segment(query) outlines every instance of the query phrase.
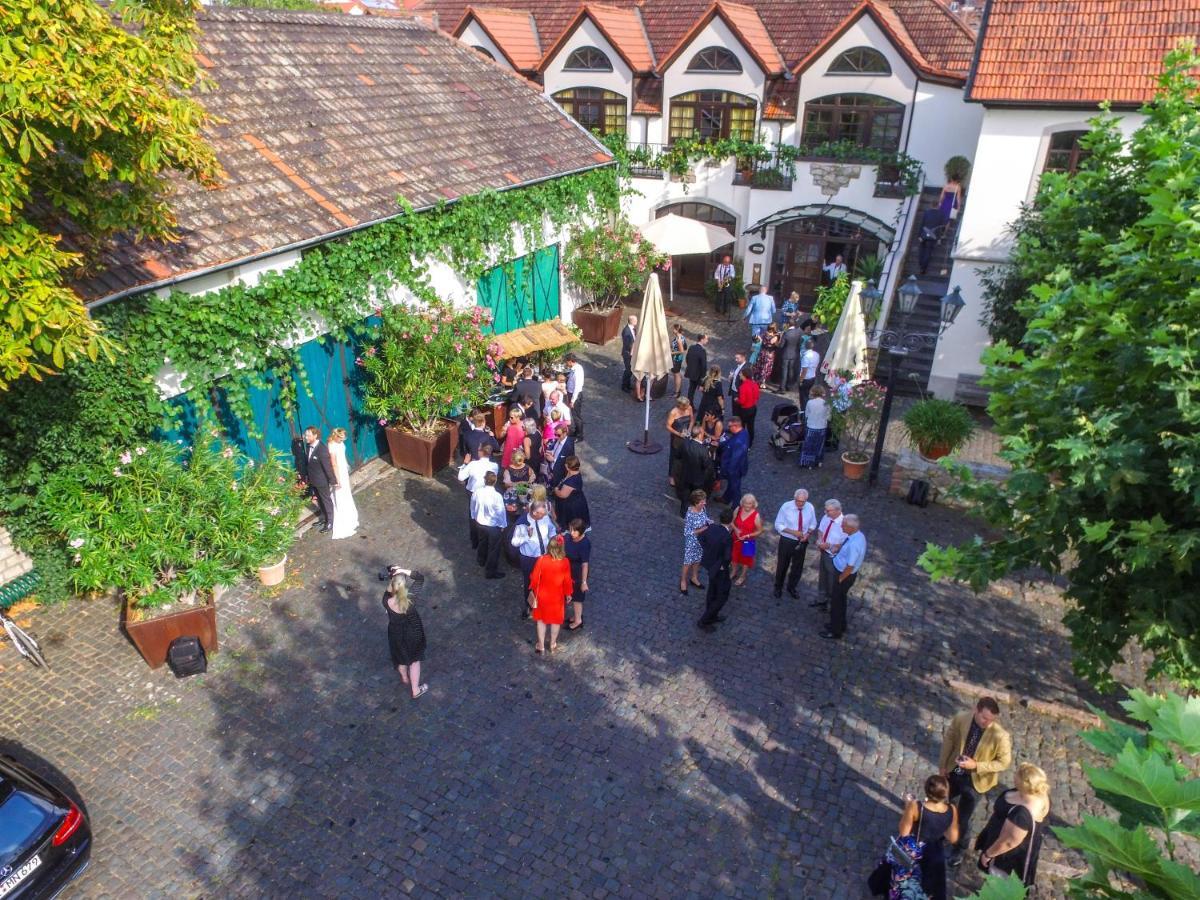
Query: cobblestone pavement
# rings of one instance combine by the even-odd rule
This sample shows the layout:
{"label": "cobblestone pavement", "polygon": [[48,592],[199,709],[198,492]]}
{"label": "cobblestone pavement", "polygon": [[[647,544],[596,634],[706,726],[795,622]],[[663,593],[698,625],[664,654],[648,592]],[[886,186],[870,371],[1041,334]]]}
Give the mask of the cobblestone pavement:
{"label": "cobblestone pavement", "polygon": [[[109,602],[75,603],[28,616],[54,667],[48,674],[20,665],[10,648],[0,648],[3,752],[38,757],[83,794],[97,836],[93,866],[71,897],[609,897],[855,897],[898,818],[899,798],[934,770],[941,732],[949,716],[970,702],[944,684],[953,677],[1081,707],[1055,600],[1005,584],[982,596],[929,582],[914,565],[925,541],[966,538],[972,525],[958,513],[935,507],[921,510],[844,479],[834,458],[816,473],[802,473],[768,453],[767,396],[746,488],[758,495],[769,517],[797,486],[808,486],[817,502],[834,495],[861,516],[872,547],[846,641],[830,644],[816,635],[823,623],[808,606],[816,577],[805,573],[801,602],[772,600],[769,578],[759,571],[730,600],[728,621],[710,636],[694,627],[703,597],[677,593],[681,522],[665,492],[665,458],[627,453],[623,441],[641,435],[641,409],[619,391],[619,347],[614,343],[582,354],[589,375],[585,483],[597,529],[586,630],[563,637],[564,652],[547,659],[531,653],[532,626],[518,620],[519,576],[483,581],[465,545],[465,496],[449,471],[433,481],[393,474],[358,494],[364,528],[355,539],[334,543],[311,531],[297,544],[283,589],[236,588],[220,607],[222,648],[205,676],[176,682],[166,669],[151,673],[117,629],[117,614]],[[389,667],[377,569],[393,561],[425,571],[431,581],[422,611],[429,639],[427,696],[412,702]],[[1037,760],[1052,777],[1056,823],[1099,808],[1082,780],[1076,724],[1012,706],[1003,711],[1020,760]],[[745,329],[730,327],[740,337],[714,339],[710,358],[726,364]],[[961,872],[960,894],[976,881],[970,862]],[[1051,844],[1043,861],[1071,864]],[[652,410],[655,428],[668,411],[665,399]],[[762,556],[773,566],[775,541],[765,539]],[[693,305],[687,326],[707,324]],[[1049,876],[1043,894],[1061,893]]]}

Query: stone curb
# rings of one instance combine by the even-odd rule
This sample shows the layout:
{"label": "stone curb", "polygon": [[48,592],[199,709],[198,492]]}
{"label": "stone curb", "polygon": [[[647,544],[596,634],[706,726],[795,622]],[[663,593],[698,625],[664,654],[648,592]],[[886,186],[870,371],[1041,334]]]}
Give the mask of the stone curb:
{"label": "stone curb", "polygon": [[1102,724],[1099,716],[1058,703],[1017,696],[1007,690],[999,690],[952,678],[946,678],[945,683],[954,691],[976,697],[991,696],[999,702],[1010,705],[1017,703],[1036,713],[1070,720],[1086,728],[1097,728]]}

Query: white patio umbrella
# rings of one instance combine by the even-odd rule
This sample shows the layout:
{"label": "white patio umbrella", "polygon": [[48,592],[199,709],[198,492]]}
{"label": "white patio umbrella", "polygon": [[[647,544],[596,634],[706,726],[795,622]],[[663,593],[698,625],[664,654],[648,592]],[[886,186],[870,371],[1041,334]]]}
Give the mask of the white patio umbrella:
{"label": "white patio umbrella", "polygon": [[[725,229],[705,222],[687,218],[672,213],[655,220],[640,229],[642,235],[661,252],[671,256],[710,252],[734,242],[735,236]],[[670,301],[673,305],[673,279],[674,267],[671,266],[669,280]]]}
{"label": "white patio umbrella", "polygon": [[861,312],[861,293],[863,286],[861,281],[856,280],[851,283],[851,289],[832,337],[826,355],[826,359],[822,363],[822,372],[826,374],[833,370],[847,369],[853,371],[858,371],[864,363],[864,352],[868,345],[865,325]]}
{"label": "white patio umbrella", "polygon": [[650,387],[652,382],[668,373],[671,368],[670,339],[660,286],[657,274],[651,273],[648,279],[642,303],[641,318],[632,350],[631,367],[635,379],[648,378],[645,394],[644,438],[627,442],[628,449],[638,454],[650,454],[660,452],[662,446],[649,440]]}

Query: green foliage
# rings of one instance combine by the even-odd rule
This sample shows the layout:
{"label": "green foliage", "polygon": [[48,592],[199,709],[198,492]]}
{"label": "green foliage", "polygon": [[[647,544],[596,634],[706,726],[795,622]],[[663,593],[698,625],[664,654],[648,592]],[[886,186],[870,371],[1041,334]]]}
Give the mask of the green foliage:
{"label": "green foliage", "polygon": [[1005,878],[997,875],[987,875],[979,892],[971,896],[970,900],[1025,900],[1027,892],[1021,878],[1014,873],[1009,873]]}
{"label": "green foliage", "polygon": [[625,133],[598,135],[617,161],[618,172],[622,178],[629,178],[631,167],[654,168],[668,172],[673,178],[680,179],[690,174],[694,165],[700,162],[720,163],[732,157],[741,165],[774,160],[771,170],[780,178],[794,176],[796,162],[801,160],[830,161],[874,165],[879,167],[878,180],[897,184],[903,195],[915,194],[920,188],[921,163],[901,151],[883,151],[846,141],[830,142],[806,146],[782,144],[767,145],[760,141],[731,138],[708,140],[697,138],[680,138],[656,151],[646,146],[629,147]]}
{"label": "green foliage", "polygon": [[971,170],[971,163],[967,158],[960,155],[956,155],[948,159],[944,165],[944,173],[948,181],[958,181],[960,184],[965,182]]}
{"label": "green foliage", "polygon": [[[1100,714],[1106,728],[1082,732],[1083,739],[1109,760],[1105,766],[1084,768],[1098,798],[1118,813],[1117,821],[1087,815],[1080,826],[1054,829],[1062,844],[1083,852],[1091,868],[1087,874],[1071,881],[1071,896],[1081,898],[1169,898],[1175,900],[1200,896],[1200,876],[1175,860],[1177,835],[1200,836],[1200,783],[1191,764],[1200,750],[1200,699],[1172,694],[1157,697],[1134,689],[1122,705],[1134,720],[1144,723],[1146,728],[1134,728]],[[1135,894],[1114,886],[1109,875],[1114,873],[1134,881],[1140,889]]]}
{"label": "green foliage", "polygon": [[216,0],[213,5],[251,9],[278,9],[323,12],[341,14],[341,8],[312,0]]}
{"label": "green foliage", "polygon": [[884,269],[884,257],[864,253],[859,255],[855,263],[853,272],[855,280],[859,280],[864,282],[873,281],[878,284],[882,277]]}
{"label": "green foliage", "polygon": [[1020,306],[1035,285],[1052,276],[1063,253],[1078,251],[1074,244],[1079,234],[1059,229],[1049,234],[1044,227],[1039,212],[1039,204],[1045,202],[1050,196],[1039,194],[1032,203],[1023,205],[1017,219],[1007,229],[1013,240],[1013,250],[1008,260],[1002,263],[977,269],[982,287],[982,310],[980,321],[986,328],[992,343],[1004,342],[1013,347],[1022,345],[1028,321]]}
{"label": "green foliage", "polygon": [[416,434],[431,436],[438,431],[438,419],[460,404],[472,408],[483,403],[491,392],[496,364],[494,355],[499,349],[480,330],[491,318],[490,310],[476,305],[470,312],[457,311],[446,303],[419,310],[397,305],[382,312],[382,324],[371,334],[375,342],[358,361],[367,374],[363,407],[383,425],[391,424]]}
{"label": "green foliage", "polygon": [[835,326],[840,319],[851,290],[850,279],[846,274],[841,274],[831,285],[819,285],[816,290],[816,299],[811,316],[823,324],[827,324],[831,327]]}
{"label": "green foliage", "polygon": [[47,220],[70,220],[73,232],[87,237],[86,251],[120,231],[132,231],[147,237],[170,236],[175,221],[164,200],[167,173],[176,171],[211,185],[222,175],[217,160],[199,133],[208,115],[190,93],[197,79],[195,11],[199,0],[121,0],[105,7],[88,0],[15,0],[0,7],[0,187],[0,294],[6,301],[0,320],[0,391],[27,375],[35,379],[63,368],[69,361],[113,353],[114,344],[100,332],[67,281],[88,254],[65,251]]}
{"label": "green foliage", "polygon": [[263,563],[277,561],[290,545],[302,500],[294,479],[280,456],[257,466],[217,440],[212,430],[213,441],[201,440],[188,452],[173,444],[155,442],[105,454],[99,460],[68,465],[50,478],[38,499],[56,536],[74,552],[73,586],[84,592],[121,588],[134,607],[153,608],[176,602],[188,603],[219,585],[230,584]]}
{"label": "green foliage", "polygon": [[1045,274],[1017,306],[1029,323],[1020,349],[1001,343],[985,354],[991,413],[1013,473],[1005,485],[966,484],[963,491],[1002,536],[952,548],[928,547],[921,563],[933,576],[968,580],[976,590],[1011,571],[1036,567],[1066,574],[1075,669],[1101,686],[1111,686],[1110,670],[1132,639],[1152,655],[1149,676],[1165,676],[1190,689],[1200,688],[1200,605],[1196,602],[1200,555],[1200,295],[1195,288],[1200,261],[1200,219],[1200,110],[1196,103],[1197,84],[1187,72],[1198,62],[1190,50],[1170,53],[1158,98],[1144,109],[1146,119],[1127,142],[1110,116],[1097,120],[1088,139],[1091,158],[1072,179],[1046,174],[1037,202],[1041,233],[1053,240],[1018,248],[1017,259],[1043,257]]}
{"label": "green foliage", "polygon": [[618,218],[614,224],[602,224],[574,233],[564,251],[564,274],[569,281],[589,298],[588,306],[602,311],[612,309],[626,297],[642,289],[650,272],[667,259],[624,218]]}
{"label": "green foliage", "polygon": [[866,372],[853,373],[846,370],[830,372],[826,379],[830,387],[831,409],[830,425],[834,432],[839,435],[844,452],[855,461],[867,461],[868,451],[878,430],[885,390],[882,386],[866,377]]}
{"label": "green foliage", "polygon": [[903,418],[904,424],[914,445],[923,453],[936,446],[947,447],[949,453],[953,453],[964,445],[976,430],[975,423],[967,409],[960,404],[937,398],[928,398],[917,402],[908,409]]}

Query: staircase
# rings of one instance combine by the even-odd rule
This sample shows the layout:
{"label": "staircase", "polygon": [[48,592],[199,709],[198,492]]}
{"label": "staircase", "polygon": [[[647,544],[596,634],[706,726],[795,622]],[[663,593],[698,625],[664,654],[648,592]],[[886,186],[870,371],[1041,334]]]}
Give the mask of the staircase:
{"label": "staircase", "polygon": [[[958,219],[950,220],[943,230],[942,236],[935,247],[928,269],[924,275],[920,274],[919,257],[920,220],[925,211],[938,205],[941,194],[941,187],[923,189],[918,205],[897,287],[903,284],[911,275],[916,275],[922,291],[916,307],[905,322],[900,311],[898,299],[893,300],[884,328],[898,332],[923,332],[936,334],[940,325],[941,299],[949,290],[949,280],[952,263],[951,253],[957,236]],[[923,346],[908,354],[901,365],[896,378],[896,394],[900,396],[919,396],[926,390],[934,356],[935,347]],[[885,380],[888,376],[890,361],[882,361],[876,379]]]}

